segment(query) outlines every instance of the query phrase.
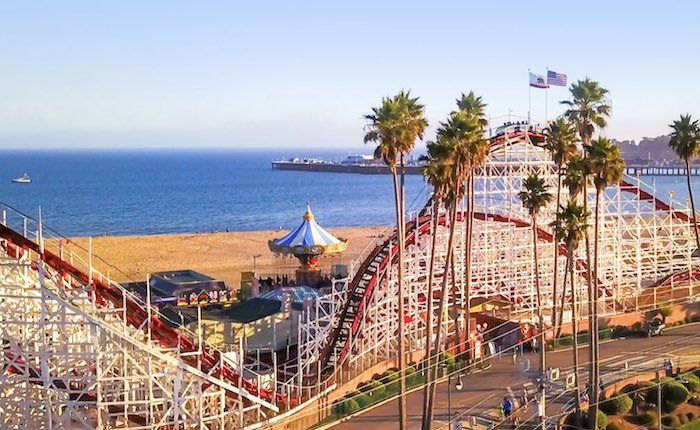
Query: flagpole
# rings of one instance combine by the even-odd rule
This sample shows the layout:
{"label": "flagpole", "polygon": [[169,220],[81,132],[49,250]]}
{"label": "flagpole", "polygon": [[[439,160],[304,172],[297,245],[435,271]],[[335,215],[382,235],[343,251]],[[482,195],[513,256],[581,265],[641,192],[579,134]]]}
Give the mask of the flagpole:
{"label": "flagpole", "polygon": [[532,122],[531,121],[531,87],[532,87],[530,83],[530,69],[528,69],[528,123]]}
{"label": "flagpole", "polygon": [[549,70],[547,66],[545,77],[546,88],[545,89],[545,121],[544,126],[547,127],[548,125],[548,87],[549,89],[548,74]]}

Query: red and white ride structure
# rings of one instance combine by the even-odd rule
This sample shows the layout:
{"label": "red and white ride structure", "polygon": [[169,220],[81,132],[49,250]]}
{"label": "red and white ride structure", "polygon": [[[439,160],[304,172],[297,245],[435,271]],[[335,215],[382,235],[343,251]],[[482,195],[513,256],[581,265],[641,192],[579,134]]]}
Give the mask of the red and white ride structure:
{"label": "red and white ride structure", "polygon": [[[435,280],[443,278],[447,236],[444,210],[429,204],[407,215],[405,269],[405,315],[398,316],[396,238],[394,230],[388,227],[351,266],[349,278],[334,281],[332,292],[313,303],[299,319],[296,355],[270,363],[249,363],[235,347],[223,352],[210,344],[197,332],[173,328],[147,298],[137,297],[94,268],[90,249],[79,252],[63,238],[51,236],[42,223],[3,206],[0,221],[0,338],[2,342],[0,385],[0,428],[257,428],[283,421],[318,397],[372,366],[396,357],[398,318],[406,320],[407,348],[418,351],[425,346],[427,299],[432,299],[437,313],[439,295],[427,291],[431,239],[436,238]],[[446,306],[464,309],[467,297],[495,297],[508,299],[514,317],[531,321],[536,304],[530,220],[518,198],[524,177],[538,172],[555,191],[558,169],[541,145],[544,139],[541,129],[526,125],[504,127],[492,140],[491,156],[476,176],[470,292],[465,291],[466,212],[461,211],[456,224],[455,281]],[[599,310],[602,316],[654,306],[663,288],[665,300],[694,297],[693,289],[700,276],[688,207],[680,202],[657,200],[654,189],[637,178],[627,178],[606,190],[601,200],[599,283],[601,287]],[[556,210],[553,203],[542,213],[538,231],[541,284],[545,308],[552,308],[552,284],[555,252],[560,252],[559,279],[563,279],[564,261],[561,247],[554,244],[549,224]],[[587,312],[584,249],[577,252],[576,281],[582,314]],[[465,322],[445,321],[448,337]],[[593,190],[588,191],[589,210],[595,210]],[[565,320],[570,317],[570,307],[565,299]],[[437,229],[433,231],[433,217],[438,217]]]}

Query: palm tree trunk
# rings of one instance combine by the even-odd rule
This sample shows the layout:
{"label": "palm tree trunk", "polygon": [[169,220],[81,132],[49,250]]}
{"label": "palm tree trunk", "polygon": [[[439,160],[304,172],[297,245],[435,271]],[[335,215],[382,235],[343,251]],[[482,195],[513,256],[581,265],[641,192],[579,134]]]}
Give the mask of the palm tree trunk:
{"label": "palm tree trunk", "polygon": [[398,179],[395,167],[392,172],[395,197],[395,206],[397,225],[397,236],[399,248],[398,255],[398,292],[397,296],[399,317],[398,322],[398,364],[400,377],[399,380],[399,426],[401,430],[406,429],[406,410],[405,393],[406,389],[405,378],[405,360],[404,327],[405,323],[404,318],[404,302],[403,279],[403,245],[404,241],[402,209],[401,194],[398,183]]}
{"label": "palm tree trunk", "polygon": [[[534,279],[537,297],[539,328],[540,335],[539,366],[539,374],[543,381],[546,367],[545,349],[545,333],[543,317],[542,300],[539,278],[538,250],[537,223],[536,215],[533,215],[532,220],[533,245],[534,267]],[[545,400],[545,386],[544,383],[540,384],[541,393],[540,391],[541,402]],[[543,430],[545,427],[545,415],[542,413],[541,420],[541,426]]]}
{"label": "palm tree trunk", "polygon": [[[556,317],[557,303],[558,297],[557,298],[558,281],[558,266],[559,246],[556,236],[556,231],[553,231],[554,260],[553,280],[552,299],[552,327],[558,327]],[[562,172],[562,166],[559,166],[557,180],[557,194],[555,216],[555,220],[560,210],[561,198]]]}
{"label": "palm tree trunk", "polygon": [[432,370],[431,366],[432,362],[431,351],[433,332],[433,297],[432,292],[435,256],[436,244],[436,235],[439,219],[439,205],[433,200],[432,223],[432,230],[430,258],[426,298],[427,304],[427,317],[425,347],[425,374],[426,380],[423,392],[423,402],[422,429],[427,427],[426,421],[428,416],[429,404],[429,387],[432,381]]}
{"label": "palm tree trunk", "polygon": [[571,292],[572,324],[571,322],[573,341],[573,358],[575,381],[576,405],[577,411],[580,410],[580,388],[579,384],[580,380],[579,368],[578,345],[578,323],[577,288],[575,284],[575,274],[573,256],[573,249],[568,250],[568,259],[567,263],[568,267],[568,272],[570,276]]}
{"label": "palm tree trunk", "polygon": [[558,324],[556,327],[555,339],[561,336],[563,320],[563,316],[565,307],[564,304],[566,299],[566,295],[569,277],[568,275],[569,269],[568,249],[567,252],[567,256],[565,264],[565,270],[563,282],[562,286],[561,299],[561,305],[559,309]]}
{"label": "palm tree trunk", "polygon": [[469,186],[468,191],[469,195],[468,204],[468,213],[466,253],[465,263],[466,277],[465,287],[466,293],[466,319],[466,337],[468,340],[472,330],[470,321],[471,311],[471,300],[472,252],[473,231],[475,208],[475,189],[474,174],[472,173],[469,177]]}
{"label": "palm tree trunk", "polygon": [[589,414],[589,422],[592,430],[596,430],[596,419],[597,415],[599,394],[598,343],[598,311],[597,306],[599,290],[598,280],[599,234],[599,208],[601,191],[596,189],[596,200],[594,230],[594,253],[593,276],[592,300],[593,304],[592,308],[592,312],[589,316],[589,347],[592,356],[591,365],[591,376],[589,380],[590,388],[590,392],[589,397],[590,401]]}
{"label": "palm tree trunk", "polygon": [[[587,285],[588,307],[588,320],[589,330],[588,342],[589,382],[593,380],[594,374],[594,346],[596,334],[595,332],[595,323],[593,318],[594,306],[593,300],[594,276],[592,273],[589,229],[587,228],[584,236],[586,252],[586,273]],[[584,176],[583,195],[583,204],[584,212],[588,212],[587,186],[588,182],[587,176]]]}
{"label": "palm tree trunk", "polygon": [[[443,318],[447,295],[448,276],[453,252],[453,245],[454,233],[456,222],[456,215],[457,201],[452,201],[451,206],[450,224],[445,263],[441,288],[441,293],[438,312],[437,326],[437,330],[434,350],[433,354],[437,357],[439,353],[443,328]],[[432,369],[433,374],[430,389],[428,415],[426,419],[426,429],[430,429],[434,415],[434,401],[436,389],[437,370],[438,366],[436,362]]]}
{"label": "palm tree trunk", "polygon": [[696,238],[696,244],[697,248],[700,248],[700,234],[698,231],[698,227],[696,217],[696,212],[695,208],[691,182],[690,167],[689,159],[687,158],[685,159],[686,169],[686,173],[687,183],[689,194],[689,199],[690,199],[692,214],[691,212],[694,230]]}

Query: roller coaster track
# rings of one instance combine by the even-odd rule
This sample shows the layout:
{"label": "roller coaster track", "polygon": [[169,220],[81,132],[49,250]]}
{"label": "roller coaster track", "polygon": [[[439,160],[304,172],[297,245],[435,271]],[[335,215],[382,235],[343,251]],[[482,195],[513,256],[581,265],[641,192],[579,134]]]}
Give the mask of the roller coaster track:
{"label": "roller coaster track", "polygon": [[[245,398],[252,402],[259,403],[273,410],[277,410],[276,404],[291,404],[290,400],[284,395],[269,389],[262,388],[240,376],[232,367],[222,360],[221,352],[203,347],[201,354],[196,354],[199,350],[198,346],[180,330],[168,326],[155,310],[150,317],[151,337],[163,348],[177,348],[183,355],[183,359],[189,367],[200,369],[203,373],[214,378],[221,379],[223,384],[232,387],[241,387]],[[12,258],[19,258],[25,250],[29,250],[37,254],[46,265],[64,278],[68,277],[82,285],[93,284],[96,304],[103,307],[111,305],[117,308],[126,305],[126,322],[131,326],[144,331],[148,317],[148,311],[143,304],[138,303],[121,289],[98,278],[92,278],[84,272],[52,252],[44,249],[40,245],[10,228],[0,223],[0,237],[5,252]],[[52,386],[57,389],[65,388],[66,384],[56,377]],[[39,370],[25,367],[24,371],[40,375]],[[88,394],[81,400],[89,400],[93,394]],[[32,269],[39,270],[34,263]],[[15,368],[10,371],[18,371],[21,369]]]}
{"label": "roller coaster track", "polygon": [[[350,340],[356,338],[366,308],[379,281],[379,275],[388,265],[397,263],[398,244],[395,231],[390,237],[376,247],[362,262],[348,286],[348,295],[337,325],[332,331],[328,343],[321,351],[319,358],[321,369],[338,368],[349,354],[351,345]],[[640,201],[650,202],[656,210],[670,211],[671,206],[637,186],[623,180],[618,184],[622,192],[635,194]],[[512,140],[525,138],[534,143],[541,143],[544,139],[544,135],[527,131],[502,135],[492,139],[491,145],[492,151],[509,144]],[[424,215],[430,204],[430,200],[423,209],[417,219],[407,224],[406,229],[405,245],[412,245],[415,240],[416,222],[418,226],[417,230],[422,233],[431,228],[430,217]],[[474,219],[485,220],[513,224],[517,227],[529,227],[531,223],[512,217],[496,214],[474,213]],[[657,285],[662,286],[676,279],[680,281],[689,280],[691,276],[687,271],[671,275]],[[537,233],[539,239],[551,243],[554,239],[553,234],[539,227]],[[688,215],[680,211],[672,211],[672,217],[688,222]],[[581,270],[586,268],[586,262],[579,258],[577,265]],[[559,254],[566,256],[566,249],[563,245],[558,247]],[[601,286],[600,289],[609,293],[613,286]],[[445,225],[445,215],[438,219],[438,225]],[[462,220],[463,214],[457,213],[458,222]]]}

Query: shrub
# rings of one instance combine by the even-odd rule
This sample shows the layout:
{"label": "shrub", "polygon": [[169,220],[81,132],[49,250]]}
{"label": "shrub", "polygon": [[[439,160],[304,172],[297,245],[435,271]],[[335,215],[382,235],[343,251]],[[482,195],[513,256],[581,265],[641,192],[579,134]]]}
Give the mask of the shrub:
{"label": "shrub", "polygon": [[651,381],[644,381],[634,384],[629,384],[624,387],[621,392],[629,395],[629,394],[634,392],[638,390],[640,391],[644,400],[648,402],[654,403],[656,402],[657,394],[656,384]]}
{"label": "shrub", "polygon": [[417,372],[415,368],[411,366],[410,366],[405,369],[406,380],[406,385],[410,387],[417,385],[422,382],[422,376],[421,374]]}
{"label": "shrub", "polygon": [[373,403],[373,399],[367,394],[358,391],[354,392],[355,396],[353,397],[354,399],[358,404],[359,409],[363,409]]}
{"label": "shrub", "polygon": [[376,401],[385,397],[386,393],[386,388],[381,382],[377,381],[371,381],[369,385],[370,385],[371,389],[368,393],[369,394],[371,393],[372,398]]}
{"label": "shrub", "polygon": [[383,373],[380,379],[386,387],[386,392],[389,394],[394,394],[398,392],[400,387],[399,380],[400,376],[398,372],[390,369]]}
{"label": "shrub", "polygon": [[677,381],[669,378],[664,378],[662,381],[663,384],[662,389],[662,400],[670,402],[679,405],[687,401],[689,396],[689,392],[687,388]]}
{"label": "shrub", "polygon": [[669,427],[676,428],[680,426],[680,422],[679,418],[675,415],[667,415],[669,416],[664,416],[662,419],[662,424]]}
{"label": "shrub", "polygon": [[700,378],[695,375],[691,373],[690,373],[686,375],[681,378],[685,381],[685,387],[691,392],[696,392],[700,391]]}
{"label": "shrub", "polygon": [[[566,425],[575,427],[580,428],[590,428],[588,420],[588,415],[586,411],[582,411],[578,414],[575,412],[568,415],[565,420]],[[602,430],[606,429],[608,425],[607,421],[607,417],[600,409],[597,413],[596,426],[597,430]]]}
{"label": "shrub", "polygon": [[605,328],[599,332],[599,339],[604,340],[611,339],[613,336],[613,329],[609,328]]}
{"label": "shrub", "polygon": [[642,323],[640,322],[635,322],[631,327],[631,332],[635,334],[640,334],[641,332]]}
{"label": "shrub", "polygon": [[455,363],[456,361],[454,357],[454,355],[449,352],[445,351],[440,354],[440,365],[446,365],[448,366]]}
{"label": "shrub", "polygon": [[669,306],[665,306],[661,308],[660,308],[658,312],[664,319],[672,315],[672,308]]}
{"label": "shrub", "polygon": [[678,405],[674,403],[667,400],[664,400],[662,406],[662,412],[664,413],[668,413],[672,412],[678,408]]}
{"label": "shrub", "polygon": [[615,415],[624,414],[628,412],[632,407],[632,400],[628,394],[622,393],[614,396],[602,403],[600,407],[603,412],[608,415]]}
{"label": "shrub", "polygon": [[657,420],[656,416],[652,414],[647,412],[642,414],[630,417],[628,420],[634,424],[641,425],[649,425],[653,424],[657,422]]}
{"label": "shrub", "polygon": [[335,415],[340,417],[352,414],[360,410],[360,407],[357,401],[353,398],[344,398],[335,403],[332,408],[332,411]]}

